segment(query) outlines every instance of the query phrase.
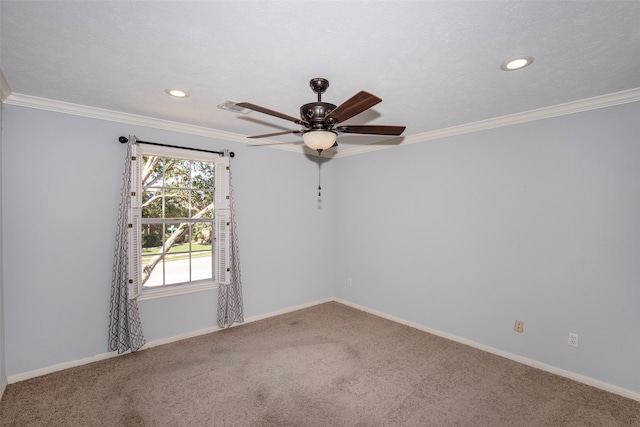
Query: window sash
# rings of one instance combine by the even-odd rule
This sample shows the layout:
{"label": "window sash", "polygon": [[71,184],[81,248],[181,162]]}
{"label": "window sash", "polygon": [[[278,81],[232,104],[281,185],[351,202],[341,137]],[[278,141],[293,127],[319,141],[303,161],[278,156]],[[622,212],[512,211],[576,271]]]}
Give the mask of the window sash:
{"label": "window sash", "polygon": [[[198,152],[182,149],[141,144],[133,144],[132,151],[130,228],[129,239],[129,294],[130,298],[137,298],[143,295],[159,296],[208,289],[226,281],[228,276],[217,274],[218,268],[223,268],[227,274],[231,258],[219,260],[220,254],[230,255],[229,238],[219,238],[215,217],[227,217],[229,205],[229,158],[210,153]],[[214,204],[213,217],[192,218],[180,217],[152,218],[142,218],[141,208],[143,191],[141,179],[144,156],[153,156],[210,163],[214,164],[214,181],[213,198]],[[211,223],[211,261],[213,269],[213,278],[193,280],[172,284],[166,284],[163,271],[163,285],[156,287],[142,286],[142,226],[146,224],[169,224],[171,223],[190,223],[190,227],[194,224]],[[206,250],[179,251],[189,255],[189,279],[193,278],[191,270],[192,254],[206,253]],[[206,189],[195,187],[164,187],[164,189],[189,191],[209,191]],[[157,255],[163,256],[177,254],[165,252],[163,236],[162,250]],[[159,288],[172,288],[165,293],[159,292]],[[164,186],[150,186],[149,188],[160,190]]]}

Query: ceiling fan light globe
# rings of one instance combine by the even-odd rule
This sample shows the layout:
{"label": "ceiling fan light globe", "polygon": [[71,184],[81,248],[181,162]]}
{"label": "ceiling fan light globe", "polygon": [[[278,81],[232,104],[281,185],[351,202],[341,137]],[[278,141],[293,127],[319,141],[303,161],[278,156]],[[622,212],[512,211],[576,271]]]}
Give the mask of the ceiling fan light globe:
{"label": "ceiling fan light globe", "polygon": [[303,140],[306,146],[312,149],[317,150],[325,150],[332,147],[336,141],[337,135],[335,132],[324,130],[311,130],[303,134]]}

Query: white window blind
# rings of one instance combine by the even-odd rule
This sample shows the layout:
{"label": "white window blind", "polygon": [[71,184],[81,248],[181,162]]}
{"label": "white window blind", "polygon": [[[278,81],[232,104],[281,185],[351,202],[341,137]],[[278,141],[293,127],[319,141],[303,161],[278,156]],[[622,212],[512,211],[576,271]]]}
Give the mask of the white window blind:
{"label": "white window blind", "polygon": [[231,279],[230,275],[231,264],[230,241],[231,224],[230,207],[229,157],[221,157],[214,162],[215,167],[214,190],[214,213],[215,231],[214,260],[215,264],[214,269],[216,281],[221,284],[229,284]]}
{"label": "white window blind", "polygon": [[141,202],[142,198],[141,177],[142,159],[138,154],[137,146],[133,143],[132,147],[131,166],[131,203],[128,222],[129,231],[128,236],[128,249],[129,263],[128,267],[129,275],[129,299],[135,299],[142,293],[141,273],[140,275],[141,263]]}

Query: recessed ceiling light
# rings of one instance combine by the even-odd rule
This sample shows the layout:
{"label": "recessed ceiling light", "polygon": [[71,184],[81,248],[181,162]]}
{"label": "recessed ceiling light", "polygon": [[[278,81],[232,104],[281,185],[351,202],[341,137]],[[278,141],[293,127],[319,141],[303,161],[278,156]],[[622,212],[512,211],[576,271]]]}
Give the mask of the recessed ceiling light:
{"label": "recessed ceiling light", "polygon": [[190,96],[189,92],[179,89],[166,89],[165,92],[170,95],[175,97],[182,98],[188,97]]}
{"label": "recessed ceiling light", "polygon": [[530,56],[521,56],[519,57],[513,58],[506,61],[501,64],[501,69],[505,71],[512,71],[516,70],[521,69],[529,65],[533,62],[534,58]]}

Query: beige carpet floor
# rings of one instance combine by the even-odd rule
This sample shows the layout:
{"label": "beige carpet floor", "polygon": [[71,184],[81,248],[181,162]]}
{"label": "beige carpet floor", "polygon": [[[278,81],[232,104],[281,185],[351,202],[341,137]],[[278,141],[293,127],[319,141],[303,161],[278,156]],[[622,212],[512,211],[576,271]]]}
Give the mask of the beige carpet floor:
{"label": "beige carpet floor", "polygon": [[640,402],[625,398],[530,367],[335,303],[328,303],[214,333],[63,371],[9,385],[0,404],[0,426],[513,426],[640,426]]}

